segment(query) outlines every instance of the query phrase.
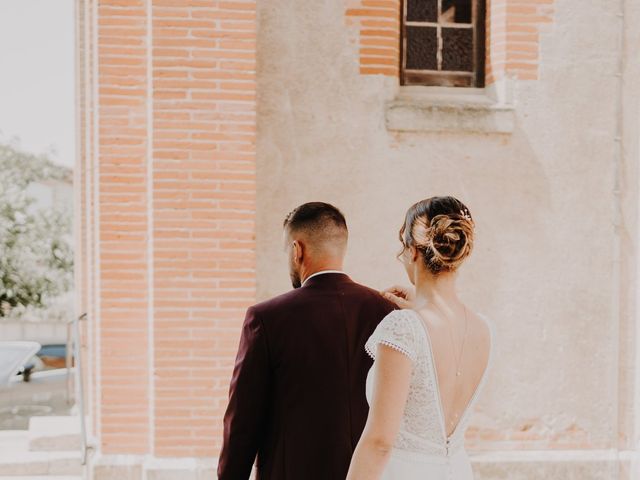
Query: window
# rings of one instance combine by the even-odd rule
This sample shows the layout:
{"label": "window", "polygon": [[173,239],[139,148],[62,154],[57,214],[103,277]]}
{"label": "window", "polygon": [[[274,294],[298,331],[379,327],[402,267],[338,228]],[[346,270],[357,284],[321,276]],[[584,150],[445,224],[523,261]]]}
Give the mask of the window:
{"label": "window", "polygon": [[416,85],[470,87],[484,87],[485,21],[485,9],[484,0],[404,0],[402,16],[401,63],[401,81],[403,85]]}

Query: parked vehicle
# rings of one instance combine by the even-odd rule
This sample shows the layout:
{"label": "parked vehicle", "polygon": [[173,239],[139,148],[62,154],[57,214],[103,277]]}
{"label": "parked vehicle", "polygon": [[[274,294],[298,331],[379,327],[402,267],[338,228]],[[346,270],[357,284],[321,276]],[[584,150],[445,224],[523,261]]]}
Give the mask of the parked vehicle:
{"label": "parked vehicle", "polygon": [[0,342],[0,430],[13,429],[27,429],[30,417],[38,415],[68,415],[71,408],[67,394],[67,383],[69,375],[73,375],[74,368],[67,370],[65,362],[66,354],[66,345],[40,345],[35,342]]}

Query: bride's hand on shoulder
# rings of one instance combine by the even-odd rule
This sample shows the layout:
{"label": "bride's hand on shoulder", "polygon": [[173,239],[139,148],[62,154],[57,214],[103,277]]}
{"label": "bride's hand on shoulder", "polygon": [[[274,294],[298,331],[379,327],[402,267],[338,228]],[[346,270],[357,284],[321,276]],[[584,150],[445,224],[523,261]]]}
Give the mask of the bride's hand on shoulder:
{"label": "bride's hand on shoulder", "polygon": [[413,287],[409,287],[394,285],[385,289],[380,292],[383,297],[392,302],[402,309],[408,309],[412,308],[415,298],[415,291]]}

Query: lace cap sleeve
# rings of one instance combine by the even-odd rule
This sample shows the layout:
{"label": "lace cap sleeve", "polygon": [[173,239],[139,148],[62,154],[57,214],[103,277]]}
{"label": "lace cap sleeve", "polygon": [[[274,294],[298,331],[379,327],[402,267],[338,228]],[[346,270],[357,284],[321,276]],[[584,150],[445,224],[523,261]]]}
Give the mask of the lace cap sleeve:
{"label": "lace cap sleeve", "polygon": [[416,361],[417,351],[415,325],[415,319],[409,310],[398,310],[390,313],[382,320],[366,343],[364,348],[374,360],[376,357],[378,345],[382,344],[391,347],[408,356],[412,361]]}

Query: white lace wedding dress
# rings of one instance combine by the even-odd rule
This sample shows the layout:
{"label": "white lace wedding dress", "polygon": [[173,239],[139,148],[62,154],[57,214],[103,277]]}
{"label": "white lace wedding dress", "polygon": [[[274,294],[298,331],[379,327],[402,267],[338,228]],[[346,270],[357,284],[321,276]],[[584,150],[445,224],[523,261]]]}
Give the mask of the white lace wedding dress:
{"label": "white lace wedding dress", "polygon": [[[387,345],[407,355],[414,362],[409,392],[399,433],[397,437],[388,463],[382,476],[382,480],[472,480],[473,476],[470,463],[464,447],[464,434],[467,427],[469,416],[485,381],[491,361],[491,353],[485,370],[477,388],[460,418],[459,422],[452,434],[447,436],[441,400],[438,387],[436,370],[428,332],[420,314],[412,310],[399,310],[391,313],[381,322],[367,342],[365,347],[368,353],[375,359],[378,344]],[[371,404],[376,361],[368,373],[366,388],[367,398]],[[488,322],[490,332],[493,327]]]}

